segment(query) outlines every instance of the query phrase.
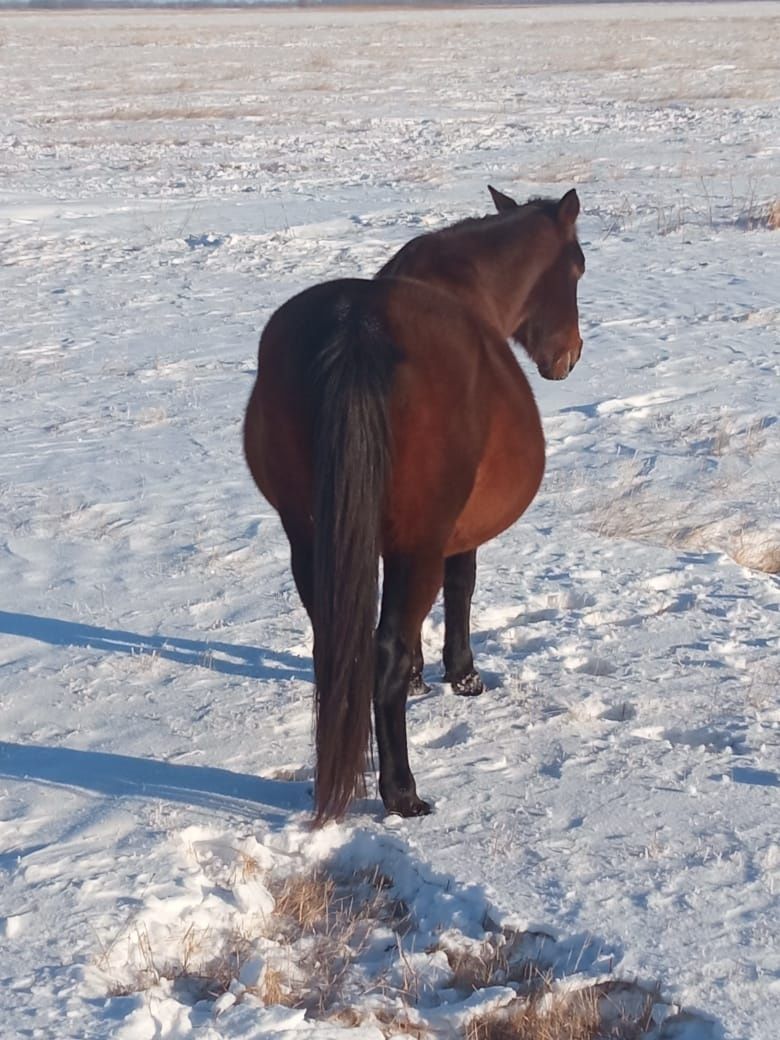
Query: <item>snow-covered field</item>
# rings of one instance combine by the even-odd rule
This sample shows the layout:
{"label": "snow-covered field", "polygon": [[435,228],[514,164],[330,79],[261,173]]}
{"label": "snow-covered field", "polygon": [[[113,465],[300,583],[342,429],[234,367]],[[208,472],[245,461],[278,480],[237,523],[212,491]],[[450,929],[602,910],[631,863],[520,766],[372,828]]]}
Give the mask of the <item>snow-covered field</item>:
{"label": "snow-covered field", "polygon": [[[379,1018],[404,1003],[440,1037],[457,1036],[473,1014],[514,996],[501,972],[471,995],[453,980],[451,951],[500,933],[509,965],[532,954],[562,989],[610,976],[659,986],[652,1036],[776,1040],[780,1003],[780,584],[780,422],[780,232],[766,228],[767,205],[780,200],[780,5],[747,3],[500,10],[4,14],[0,19],[0,285],[2,292],[0,718],[0,1036],[235,1039],[288,1034],[377,1038]],[[580,289],[584,360],[565,384],[543,383],[524,359],[544,417],[550,461],[540,497],[514,529],[482,550],[474,616],[476,659],[491,689],[475,701],[456,698],[437,681],[443,617],[437,605],[423,631],[432,692],[408,707],[413,769],[436,812],[423,820],[384,819],[375,791],[340,825],[309,833],[312,675],[307,621],[293,588],[281,526],[252,486],[239,449],[242,412],[253,379],[257,335],[273,309],[297,289],[338,275],[370,275],[410,236],[489,209],[488,182],[520,198],[578,187],[587,274]],[[273,945],[269,914],[281,880],[319,864],[338,880],[379,870],[410,915],[401,929],[386,915],[369,927],[339,979],[362,1024],[350,1029],[261,1003],[263,970],[293,981],[313,969],[298,946]],[[221,957],[221,984],[211,983],[209,1000],[192,979]]]}

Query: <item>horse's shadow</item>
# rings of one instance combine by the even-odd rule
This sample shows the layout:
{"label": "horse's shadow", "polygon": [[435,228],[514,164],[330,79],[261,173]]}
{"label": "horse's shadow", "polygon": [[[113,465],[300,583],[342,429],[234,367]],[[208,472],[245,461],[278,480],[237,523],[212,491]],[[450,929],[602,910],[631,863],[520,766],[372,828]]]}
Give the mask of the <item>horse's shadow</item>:
{"label": "horse's shadow", "polygon": [[153,635],[145,635],[69,621],[26,614],[0,611],[0,633],[19,636],[55,645],[84,647],[108,652],[135,655],[152,655],[182,664],[204,667],[224,674],[263,679],[290,679],[312,681],[313,677],[310,661],[288,653],[211,641],[201,641]]}
{"label": "horse's shadow", "polygon": [[[172,801],[250,818],[261,815],[276,826],[284,823],[291,812],[311,808],[311,783],[289,782],[260,778],[211,767],[180,765],[108,753],[0,742],[0,778],[29,780],[75,788],[110,796],[131,796]],[[152,655],[186,665],[203,667],[226,674],[261,679],[288,679],[312,681],[311,662],[289,654],[223,643],[146,635],[32,615],[0,611],[0,632],[59,646],[75,646],[113,653]]]}
{"label": "horse's shadow", "polygon": [[108,753],[33,745],[22,745],[0,741],[0,778],[30,781],[78,789],[112,797],[130,797],[165,800],[252,819],[261,815],[271,825],[280,826],[287,822],[290,813],[311,809],[311,783],[275,780],[251,776],[214,767],[181,765]]}

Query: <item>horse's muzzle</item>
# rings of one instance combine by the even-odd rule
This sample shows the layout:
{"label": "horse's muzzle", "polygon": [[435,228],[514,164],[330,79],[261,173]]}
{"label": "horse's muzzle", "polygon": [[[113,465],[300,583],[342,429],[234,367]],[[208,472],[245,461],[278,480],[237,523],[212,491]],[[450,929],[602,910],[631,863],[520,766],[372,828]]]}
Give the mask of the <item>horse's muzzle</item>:
{"label": "horse's muzzle", "polygon": [[582,349],[582,339],[580,338],[576,348],[562,351],[551,362],[540,361],[537,366],[541,376],[549,380],[563,380],[571,373],[580,357]]}

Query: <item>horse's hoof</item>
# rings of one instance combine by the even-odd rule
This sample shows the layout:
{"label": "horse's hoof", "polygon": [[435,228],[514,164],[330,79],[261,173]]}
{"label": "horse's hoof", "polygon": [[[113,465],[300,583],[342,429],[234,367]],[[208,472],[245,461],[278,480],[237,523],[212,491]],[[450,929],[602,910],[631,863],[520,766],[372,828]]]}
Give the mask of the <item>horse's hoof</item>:
{"label": "horse's hoof", "polygon": [[409,687],[409,696],[420,696],[431,692],[431,687],[425,681],[421,673],[416,673],[411,676]]}
{"label": "horse's hoof", "polygon": [[432,806],[427,802],[421,799],[417,795],[411,796],[406,795],[386,801],[385,806],[389,815],[397,815],[408,818],[429,815],[432,811]]}
{"label": "horse's hoof", "polygon": [[451,682],[451,686],[454,693],[459,696],[470,697],[478,696],[484,692],[485,686],[477,670],[473,670],[465,676]]}

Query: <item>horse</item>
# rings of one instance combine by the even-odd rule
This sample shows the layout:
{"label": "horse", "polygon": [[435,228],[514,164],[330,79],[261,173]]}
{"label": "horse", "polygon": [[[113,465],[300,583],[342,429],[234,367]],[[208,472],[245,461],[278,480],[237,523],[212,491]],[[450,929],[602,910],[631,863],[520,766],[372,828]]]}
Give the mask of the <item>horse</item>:
{"label": "horse", "polygon": [[[525,512],[540,486],[546,461],[542,422],[529,384],[508,343],[509,336],[521,343],[545,379],[565,379],[582,353],[576,293],[585,262],[575,231],[580,204],[574,188],[559,199],[533,199],[522,205],[491,188],[497,214],[467,220],[410,241],[373,279],[344,278],[317,284],[292,297],[271,316],[260,338],[257,378],[247,405],[243,429],[245,460],[258,489],[278,513],[290,545],[292,577],[312,624],[315,683],[315,827],[343,816],[354,796],[363,792],[373,715],[379,763],[379,792],[387,812],[407,817],[426,815],[433,807],[419,796],[407,756],[406,703],[413,674],[421,665],[420,628],[441,586],[445,584],[445,664],[452,687],[468,694],[474,669],[467,631],[477,547],[500,534]],[[377,623],[380,557],[383,564],[381,604]]]}

